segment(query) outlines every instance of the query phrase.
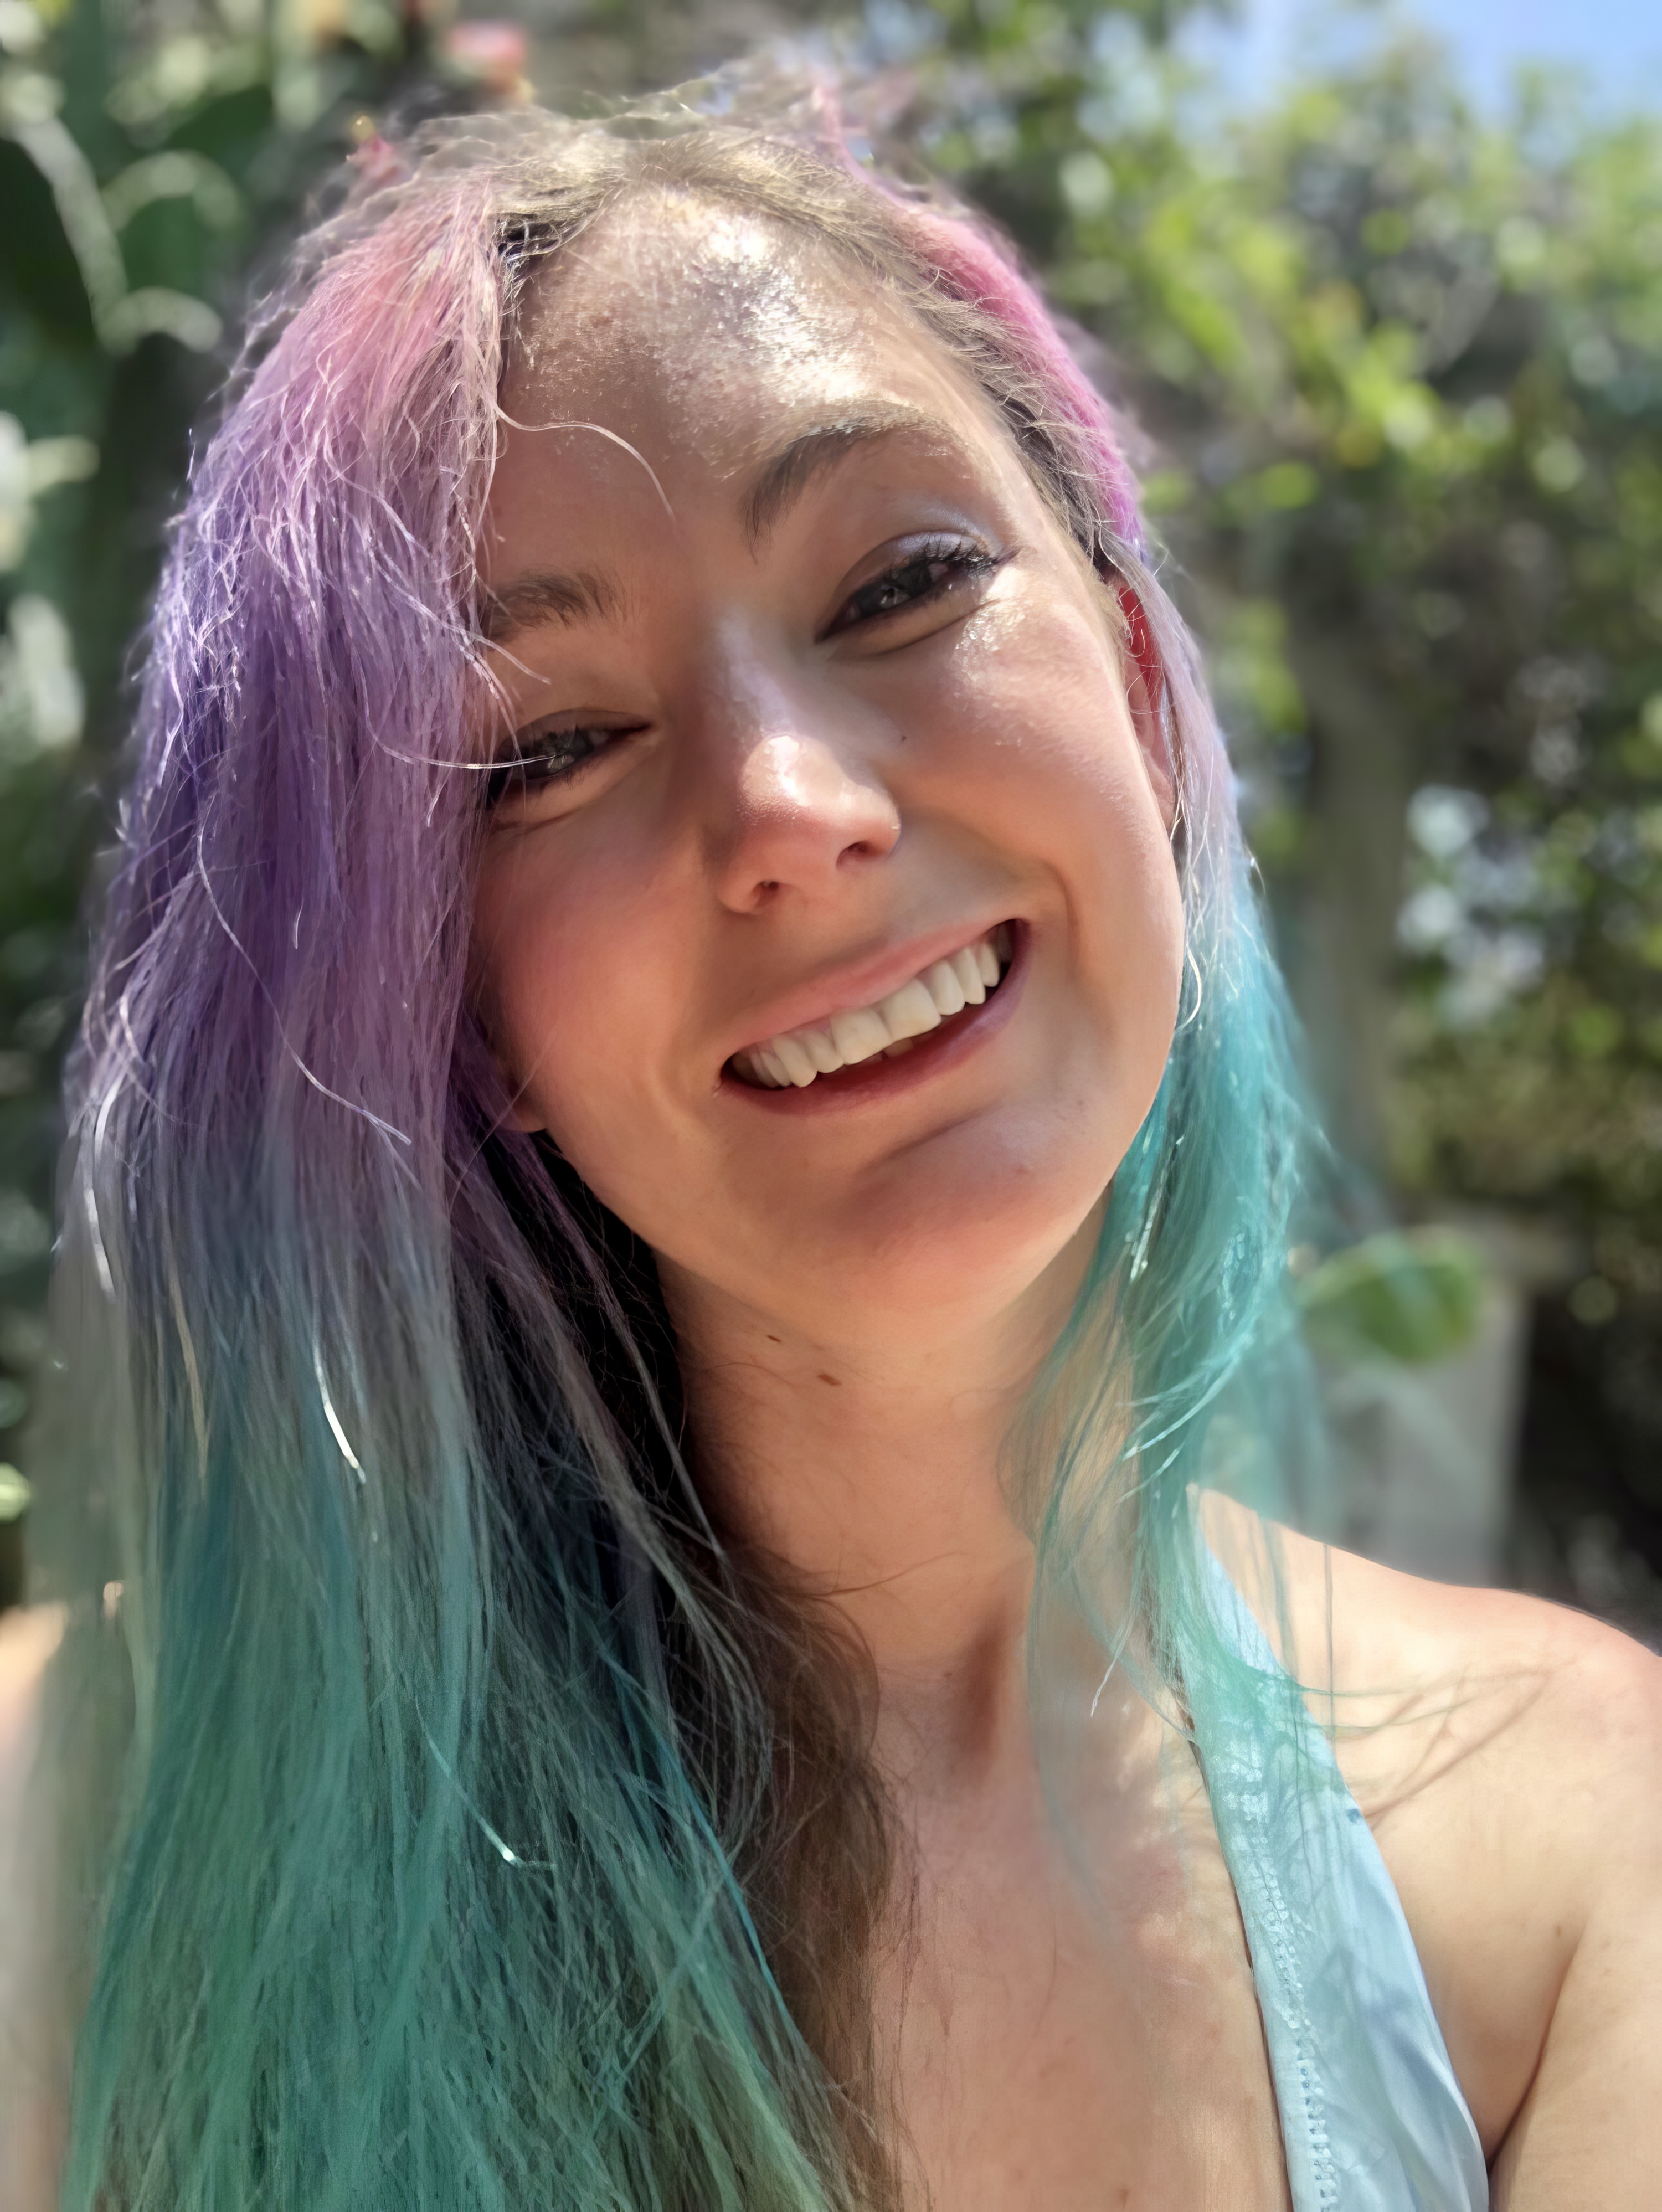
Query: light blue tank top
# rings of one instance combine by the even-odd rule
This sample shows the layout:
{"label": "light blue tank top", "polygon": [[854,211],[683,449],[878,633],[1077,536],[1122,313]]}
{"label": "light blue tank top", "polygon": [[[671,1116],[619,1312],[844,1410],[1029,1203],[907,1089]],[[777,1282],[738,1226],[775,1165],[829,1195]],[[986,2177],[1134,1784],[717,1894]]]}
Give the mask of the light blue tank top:
{"label": "light blue tank top", "polygon": [[1294,2212],[1487,2212],[1489,2189],[1480,2139],[1454,2074],[1404,1911],[1372,1834],[1341,1777],[1326,1737],[1295,1696],[1252,1613],[1204,1543],[1219,1627],[1264,1686],[1248,1711],[1198,1668],[1185,1687],[1216,1826],[1240,1906],[1276,2088]]}

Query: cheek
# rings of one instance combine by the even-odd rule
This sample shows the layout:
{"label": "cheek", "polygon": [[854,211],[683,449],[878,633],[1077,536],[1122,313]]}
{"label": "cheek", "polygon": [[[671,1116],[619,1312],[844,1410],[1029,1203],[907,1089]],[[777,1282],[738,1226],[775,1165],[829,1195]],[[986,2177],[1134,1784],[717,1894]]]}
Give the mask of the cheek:
{"label": "cheek", "polygon": [[1016,602],[992,606],[961,626],[949,653],[908,681],[902,726],[925,741],[912,767],[997,793],[999,808],[1014,808],[1013,824],[1059,824],[1083,805],[1097,823],[1146,817],[1159,826],[1159,808],[1140,752],[1115,662],[1100,631],[1071,607]]}
{"label": "cheek", "polygon": [[474,925],[475,957],[494,1042],[527,1126],[546,1127],[568,1152],[587,1153],[597,1133],[632,1127],[644,1109],[652,1060],[643,1041],[672,1033],[686,994],[673,963],[680,934],[664,922],[664,871],[644,866],[624,840],[562,839],[555,825],[519,836],[504,832],[487,851],[477,883]]}
{"label": "cheek", "polygon": [[1114,659],[1097,629],[1071,609],[998,609],[966,625],[949,662],[909,704],[918,736],[907,747],[917,789],[944,809],[970,811],[984,834],[1049,880],[1060,903],[1072,971],[1091,995],[1143,1028],[1174,1016],[1185,934],[1181,898],[1164,812],[1137,739]]}

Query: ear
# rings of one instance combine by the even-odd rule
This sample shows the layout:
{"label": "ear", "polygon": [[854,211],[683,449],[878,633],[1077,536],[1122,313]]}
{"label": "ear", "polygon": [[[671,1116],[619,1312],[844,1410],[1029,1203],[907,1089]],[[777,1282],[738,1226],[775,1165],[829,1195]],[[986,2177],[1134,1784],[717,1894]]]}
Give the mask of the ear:
{"label": "ear", "polygon": [[1124,644],[1124,672],[1128,702],[1146,769],[1169,832],[1176,824],[1179,800],[1179,777],[1171,732],[1169,689],[1162,661],[1156,647],[1143,604],[1132,586],[1111,568],[1103,569],[1103,580],[1118,599],[1126,626]]}

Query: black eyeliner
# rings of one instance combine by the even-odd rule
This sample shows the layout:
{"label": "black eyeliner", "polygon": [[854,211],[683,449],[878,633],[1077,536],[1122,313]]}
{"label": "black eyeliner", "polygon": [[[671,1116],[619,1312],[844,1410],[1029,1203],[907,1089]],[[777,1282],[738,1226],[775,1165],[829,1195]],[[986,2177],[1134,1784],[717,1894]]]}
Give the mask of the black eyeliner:
{"label": "black eyeliner", "polygon": [[[930,605],[960,581],[994,572],[1011,557],[1010,550],[999,552],[963,538],[938,538],[925,543],[852,592],[831,625],[821,633],[821,642],[865,623],[888,621]],[[926,588],[891,608],[874,609],[846,623],[840,617],[862,596],[918,568],[940,564],[948,571]]]}
{"label": "black eyeliner", "polygon": [[[547,752],[533,743],[526,749],[525,740],[532,736],[539,725],[533,723],[514,736],[515,750],[491,766],[484,778],[481,805],[486,811],[500,805],[517,780],[519,788],[514,796],[521,796],[565,781],[611,750],[610,744],[591,746],[585,752],[556,765]],[[544,744],[552,746],[561,738],[590,734],[616,740],[637,735],[646,725],[626,725],[612,731],[597,725],[575,724],[569,731],[549,731]]]}

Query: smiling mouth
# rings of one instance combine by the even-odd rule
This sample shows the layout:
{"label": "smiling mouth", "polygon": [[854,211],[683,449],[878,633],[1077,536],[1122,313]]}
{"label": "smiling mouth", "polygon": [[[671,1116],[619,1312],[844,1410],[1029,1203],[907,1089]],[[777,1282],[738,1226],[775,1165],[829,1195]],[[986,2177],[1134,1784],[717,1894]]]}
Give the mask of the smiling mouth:
{"label": "smiling mouth", "polygon": [[910,1052],[918,1040],[981,1004],[997,990],[1014,957],[1014,930],[1006,921],[943,958],[938,959],[876,1004],[828,1016],[823,1022],[792,1030],[734,1054],[727,1064],[729,1072],[741,1083],[761,1089],[806,1088],[823,1078],[880,1056],[894,1059]]}

